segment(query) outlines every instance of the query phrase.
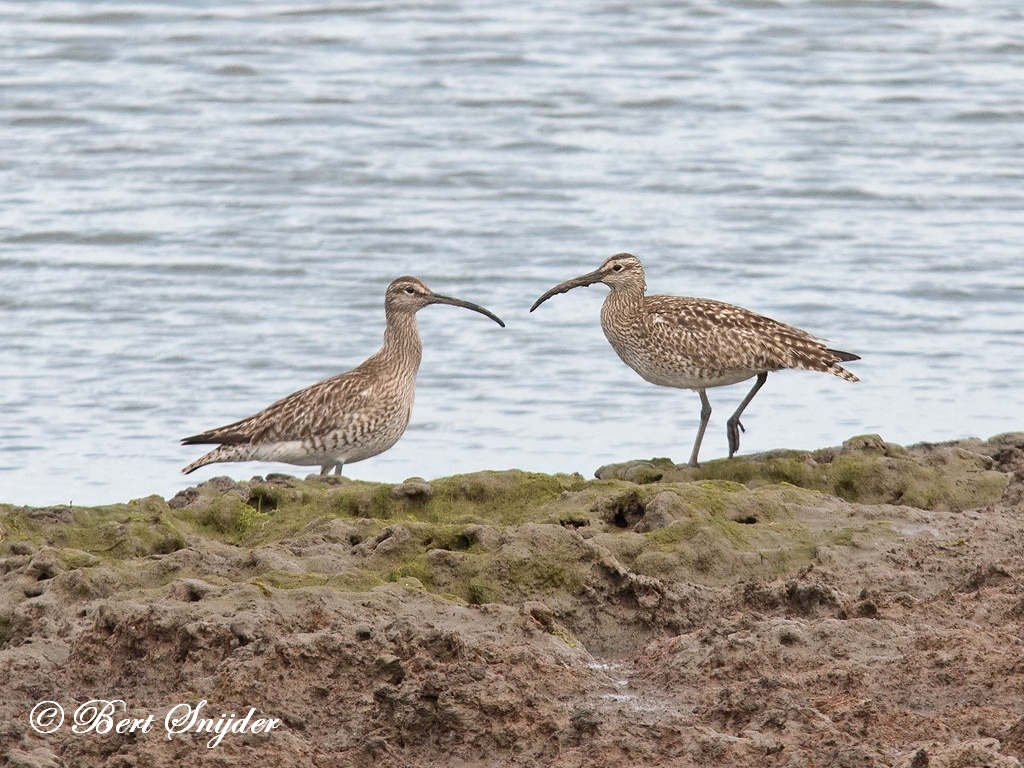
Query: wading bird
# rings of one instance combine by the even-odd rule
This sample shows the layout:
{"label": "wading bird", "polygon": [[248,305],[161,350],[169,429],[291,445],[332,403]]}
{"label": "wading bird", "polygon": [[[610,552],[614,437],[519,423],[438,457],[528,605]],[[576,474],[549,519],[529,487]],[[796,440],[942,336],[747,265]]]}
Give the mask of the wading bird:
{"label": "wading bird", "polygon": [[340,476],[344,464],[361,461],[388,450],[400,439],[408,424],[414,399],[416,375],[421,361],[422,348],[415,317],[417,311],[430,304],[445,304],[477,311],[504,327],[502,320],[488,310],[473,303],[433,293],[421,280],[407,276],[394,279],[385,292],[386,327],[382,349],[357,367],[289,395],[251,417],[183,439],[182,445],[217,444],[215,449],[181,470],[186,474],[208,464],[219,462],[265,461],[320,466],[323,475],[333,467]]}
{"label": "wading bird", "polygon": [[767,379],[767,373],[789,368],[826,372],[853,383],[859,379],[837,363],[861,359],[857,355],[833,349],[805,331],[733,305],[709,299],[659,295],[647,296],[644,269],[638,257],[622,252],[607,259],[599,269],[562,283],[543,294],[531,307],[531,312],[552,296],[599,282],[611,289],[601,308],[601,323],[604,334],[620,358],[643,378],[657,385],[696,390],[702,402],[701,421],[688,465],[697,466],[700,446],[712,411],[705,389],[735,384],[756,376],[756,382],[727,423],[730,459],[739,448],[741,426],[740,416]]}

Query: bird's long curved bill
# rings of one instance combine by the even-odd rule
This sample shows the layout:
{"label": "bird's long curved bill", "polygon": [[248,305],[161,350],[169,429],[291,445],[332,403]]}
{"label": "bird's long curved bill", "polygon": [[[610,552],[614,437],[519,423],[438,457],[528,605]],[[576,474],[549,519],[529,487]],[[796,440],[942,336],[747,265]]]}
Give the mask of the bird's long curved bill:
{"label": "bird's long curved bill", "polygon": [[567,292],[575,288],[587,286],[602,280],[603,275],[599,269],[595,271],[588,273],[561,283],[549,290],[534,302],[530,310],[532,312],[543,303],[550,298],[555,295]]}
{"label": "bird's long curved bill", "polygon": [[500,327],[505,327],[505,323],[497,316],[485,308],[479,305],[459,299],[438,294],[431,293],[432,303],[440,303],[469,309],[484,315],[496,322]]}

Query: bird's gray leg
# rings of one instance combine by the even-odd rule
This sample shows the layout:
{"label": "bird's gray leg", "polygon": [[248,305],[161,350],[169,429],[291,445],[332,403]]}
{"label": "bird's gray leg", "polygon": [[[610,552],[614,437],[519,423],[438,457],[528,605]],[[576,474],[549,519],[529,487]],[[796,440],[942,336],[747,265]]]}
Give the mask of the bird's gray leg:
{"label": "bird's gray leg", "polygon": [[711,406],[704,389],[697,390],[702,402],[701,417],[701,421],[695,441],[689,462],[689,466],[694,467],[698,467],[698,457],[699,451],[712,411]]}
{"label": "bird's gray leg", "polygon": [[741,414],[767,380],[767,372],[758,373],[757,381],[745,398],[740,404],[735,412],[727,421],[727,433],[729,445],[729,458],[732,458],[739,447],[740,437],[740,430],[745,431],[740,421]]}
{"label": "bird's gray leg", "polygon": [[339,462],[334,465],[334,471],[336,475],[340,477],[342,474],[343,462]]}
{"label": "bird's gray leg", "polygon": [[320,474],[322,477],[328,475],[332,467],[332,464],[325,464],[321,465]]}

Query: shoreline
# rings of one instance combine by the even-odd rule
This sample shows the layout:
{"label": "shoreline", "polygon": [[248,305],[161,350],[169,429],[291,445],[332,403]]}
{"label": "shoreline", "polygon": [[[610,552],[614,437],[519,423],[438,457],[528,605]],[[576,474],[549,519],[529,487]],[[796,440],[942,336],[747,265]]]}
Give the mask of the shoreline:
{"label": "shoreline", "polygon": [[[1024,614],[1024,554],[1017,526],[1024,504],[1024,433],[903,448],[866,435],[817,451],[780,451],[682,468],[663,458],[602,466],[595,479],[507,470],[389,484],[276,474],[243,482],[217,477],[165,499],[155,496],[102,507],[0,507],[0,650],[0,682],[13,696],[0,706],[1,752],[12,765],[87,764],[116,759],[147,764],[384,765],[833,765],[1015,765],[1024,755],[1024,677],[1014,671],[1020,658],[1019,617]],[[155,723],[175,706],[208,699],[210,710],[281,721],[272,733],[225,734],[212,749],[202,733],[73,734],[67,727],[45,736],[29,728],[28,712],[44,698],[81,706],[86,698],[125,700],[125,717]]]}

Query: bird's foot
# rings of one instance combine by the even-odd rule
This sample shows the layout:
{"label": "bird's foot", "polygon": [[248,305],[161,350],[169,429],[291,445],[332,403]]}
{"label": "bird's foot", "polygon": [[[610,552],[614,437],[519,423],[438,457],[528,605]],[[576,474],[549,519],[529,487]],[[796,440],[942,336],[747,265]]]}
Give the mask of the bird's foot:
{"label": "bird's foot", "polygon": [[727,423],[727,432],[729,447],[729,458],[732,458],[739,448],[740,440],[740,432],[745,432],[745,429],[738,419],[734,421],[730,419]]}

